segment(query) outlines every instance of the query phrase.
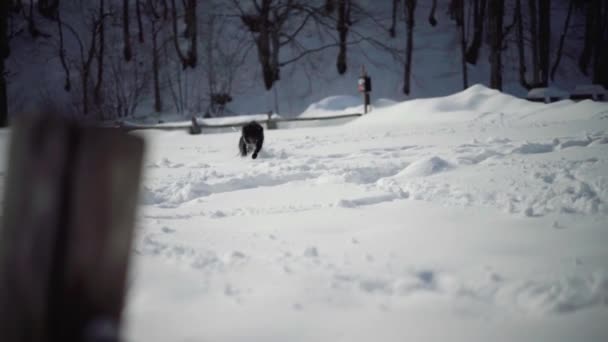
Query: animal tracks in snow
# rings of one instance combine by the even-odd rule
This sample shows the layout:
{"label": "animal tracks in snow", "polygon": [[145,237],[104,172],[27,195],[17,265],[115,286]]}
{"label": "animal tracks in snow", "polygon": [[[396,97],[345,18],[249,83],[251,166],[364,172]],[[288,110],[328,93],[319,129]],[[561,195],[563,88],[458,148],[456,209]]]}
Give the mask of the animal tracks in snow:
{"label": "animal tracks in snow", "polygon": [[[165,208],[173,208],[220,194],[238,196],[244,190],[263,189],[267,197],[281,198],[283,192],[295,187],[305,187],[302,203],[287,203],[279,201],[263,201],[258,204],[244,205],[236,210],[215,209],[189,214],[216,219],[246,215],[278,214],[332,207],[351,209],[405,199],[432,201],[450,205],[465,206],[475,205],[492,206],[509,213],[519,213],[533,218],[553,212],[572,213],[594,213],[607,211],[605,204],[608,194],[594,190],[597,186],[584,177],[575,177],[576,170],[598,161],[598,158],[588,158],[580,163],[561,162],[564,174],[544,171],[547,162],[537,162],[534,155],[551,155],[558,165],[561,153],[608,144],[608,135],[602,131],[577,137],[558,137],[545,141],[520,141],[505,137],[493,136],[452,146],[443,144],[402,144],[398,141],[407,141],[407,135],[387,135],[377,137],[377,146],[350,151],[336,147],[343,141],[353,141],[357,138],[349,135],[320,138],[305,136],[303,141],[292,137],[284,147],[268,146],[256,161],[234,158],[217,164],[164,159],[147,165],[148,170],[168,169],[174,176],[145,183],[142,192],[142,204]],[[498,187],[485,186],[472,179],[462,179],[458,176],[469,168],[477,168],[482,165],[478,172],[495,172],[497,176],[490,179],[503,177],[516,186]],[[347,186],[353,194],[334,198],[323,194],[327,186]]]}

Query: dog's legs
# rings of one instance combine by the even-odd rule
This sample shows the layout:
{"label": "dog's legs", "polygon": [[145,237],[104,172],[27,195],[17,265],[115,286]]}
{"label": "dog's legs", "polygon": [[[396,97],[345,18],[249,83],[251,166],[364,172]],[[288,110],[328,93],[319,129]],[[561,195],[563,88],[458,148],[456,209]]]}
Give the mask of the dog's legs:
{"label": "dog's legs", "polygon": [[257,140],[255,149],[253,153],[252,158],[255,159],[257,158],[258,154],[262,148],[263,143],[264,139],[263,136],[258,140]]}
{"label": "dog's legs", "polygon": [[241,136],[239,140],[239,148],[240,154],[243,158],[244,157],[247,155],[247,145],[245,142],[243,137]]}

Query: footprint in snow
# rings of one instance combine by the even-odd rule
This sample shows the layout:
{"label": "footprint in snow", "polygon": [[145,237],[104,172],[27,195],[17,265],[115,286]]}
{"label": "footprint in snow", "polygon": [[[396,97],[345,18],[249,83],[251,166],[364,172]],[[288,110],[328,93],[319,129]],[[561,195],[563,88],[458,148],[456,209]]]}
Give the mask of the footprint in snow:
{"label": "footprint in snow", "polygon": [[165,226],[161,228],[161,230],[163,233],[170,234],[175,232],[176,230],[172,228],[170,228],[166,226]]}
{"label": "footprint in snow", "polygon": [[313,258],[318,257],[318,251],[316,247],[310,247],[306,249],[303,254],[304,254],[304,256]]}

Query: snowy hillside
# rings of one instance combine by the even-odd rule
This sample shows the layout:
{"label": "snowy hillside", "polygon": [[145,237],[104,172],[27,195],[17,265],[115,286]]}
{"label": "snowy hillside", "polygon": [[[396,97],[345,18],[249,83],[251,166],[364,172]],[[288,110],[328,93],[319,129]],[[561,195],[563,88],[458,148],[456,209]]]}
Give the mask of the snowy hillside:
{"label": "snowy hillside", "polygon": [[608,341],[608,225],[608,105],[586,101],[577,103],[566,101],[548,105],[525,102],[479,85],[451,96],[393,104],[341,126],[266,131],[264,150],[257,160],[237,158],[237,133],[192,136],[179,132],[145,131],[137,134],[146,137],[148,148],[126,318],[126,341]]}

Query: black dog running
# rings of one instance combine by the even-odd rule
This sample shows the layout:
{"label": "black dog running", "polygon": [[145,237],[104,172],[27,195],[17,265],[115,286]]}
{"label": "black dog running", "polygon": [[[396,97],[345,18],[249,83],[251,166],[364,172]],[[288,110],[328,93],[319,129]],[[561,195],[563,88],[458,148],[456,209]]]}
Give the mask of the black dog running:
{"label": "black dog running", "polygon": [[264,140],[264,135],[263,128],[258,122],[252,121],[242,127],[242,132],[239,142],[239,148],[241,156],[243,157],[247,156],[248,153],[253,151],[252,158],[256,159],[260,150],[261,151]]}

